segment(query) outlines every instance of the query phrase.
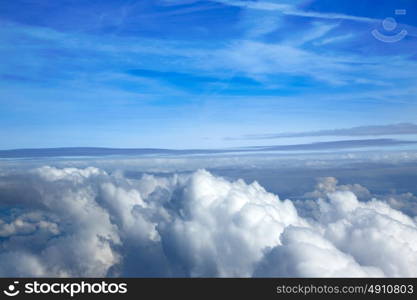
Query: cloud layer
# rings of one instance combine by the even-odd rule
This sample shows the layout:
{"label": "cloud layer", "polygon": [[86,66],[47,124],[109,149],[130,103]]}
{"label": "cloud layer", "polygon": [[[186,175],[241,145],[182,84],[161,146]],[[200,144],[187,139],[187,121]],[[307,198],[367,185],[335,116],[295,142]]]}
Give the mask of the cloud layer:
{"label": "cloud layer", "polygon": [[134,156],[139,157],[170,155],[206,155],[217,154],[240,153],[245,153],[265,151],[313,151],[335,149],[348,149],[378,147],[403,146],[409,146],[417,143],[417,141],[413,140],[381,139],[363,139],[359,140],[347,140],[319,142],[300,144],[279,145],[251,146],[232,148],[206,149],[184,149],[180,150],[170,149],[144,148],[111,148],[89,147],[50,148],[22,149],[0,150],[0,158],[33,158],[68,157],[84,157],[117,156]]}
{"label": "cloud layer", "polygon": [[[145,175],[139,180],[127,179],[119,173],[109,174],[97,168],[58,168],[45,166],[31,171],[3,174],[0,186],[0,276],[191,276],[195,277],[308,276],[318,277],[345,276],[417,276],[417,221],[389,205],[387,199],[358,201],[367,190],[359,185],[339,186],[333,177],[321,180],[315,190],[299,201],[282,200],[277,196],[268,192],[256,182],[248,184],[241,180],[231,182],[201,169],[189,175],[177,174],[162,176]],[[398,208],[402,202],[400,198],[396,203]]]}

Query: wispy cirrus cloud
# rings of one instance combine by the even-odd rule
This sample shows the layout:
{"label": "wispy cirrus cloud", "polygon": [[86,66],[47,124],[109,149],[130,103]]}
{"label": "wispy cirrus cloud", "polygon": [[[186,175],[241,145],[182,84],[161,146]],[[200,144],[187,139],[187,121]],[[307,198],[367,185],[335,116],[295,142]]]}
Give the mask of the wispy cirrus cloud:
{"label": "wispy cirrus cloud", "polygon": [[402,123],[398,124],[385,125],[365,126],[361,126],[344,129],[336,129],[326,130],[286,133],[250,135],[246,135],[237,139],[247,139],[251,140],[270,139],[288,138],[303,137],[312,137],[335,136],[343,137],[348,136],[373,136],[396,135],[417,135],[417,125],[410,123]]}
{"label": "wispy cirrus cloud", "polygon": [[[0,56],[9,58],[0,65],[1,106],[0,121],[6,137],[15,132],[15,143],[10,143],[3,137],[1,148],[51,147],[79,146],[184,148],[197,147],[225,147],[223,136],[240,136],[244,133],[270,132],[274,128],[282,128],[283,132],[300,132],[301,117],[315,131],[331,123],[334,128],[359,124],[370,116],[375,117],[375,123],[414,122],[416,77],[415,46],[411,28],[406,28],[410,35],[400,43],[388,46],[372,38],[370,20],[352,15],[382,17],[367,8],[363,9],[351,4],[341,8],[336,5],[313,6],[304,1],[158,1],[152,2],[132,1],[127,5],[118,1],[107,1],[99,6],[77,0],[71,7],[61,3],[34,2],[30,10],[27,1],[15,1],[0,4]],[[57,142],[37,142],[35,130]],[[71,135],[63,145],[57,133],[63,131]],[[183,138],[183,131],[189,132],[190,138]],[[201,128],[209,139],[202,139]],[[248,146],[237,141],[235,146]],[[149,128],[153,128],[157,136],[150,133]],[[374,111],[384,112],[375,116]],[[90,137],[81,139],[88,132]],[[354,110],[355,114],[345,114]]]}
{"label": "wispy cirrus cloud", "polygon": [[285,15],[317,18],[324,19],[328,19],[335,20],[333,19],[344,20],[350,20],[364,22],[375,22],[376,20],[372,18],[362,17],[336,13],[323,13],[319,12],[307,11],[297,8],[294,4],[288,4],[285,0],[283,4],[280,0],[280,2],[264,1],[253,1],[231,0],[217,0],[215,1],[229,5],[241,7],[250,9],[270,11],[276,11],[281,13]]}

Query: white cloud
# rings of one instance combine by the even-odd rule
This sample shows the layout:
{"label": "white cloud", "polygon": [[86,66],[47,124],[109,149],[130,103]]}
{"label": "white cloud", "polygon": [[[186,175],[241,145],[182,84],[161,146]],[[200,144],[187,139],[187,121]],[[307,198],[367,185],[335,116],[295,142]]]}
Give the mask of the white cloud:
{"label": "white cloud", "polygon": [[[225,1],[220,2],[241,7],[246,7],[240,16],[238,27],[243,28],[244,32],[242,36],[236,36],[232,39],[209,44],[198,42],[178,40],[149,39],[134,37],[115,37],[104,39],[80,33],[63,33],[51,29],[11,23],[4,24],[3,34],[11,41],[6,45],[13,45],[12,50],[24,53],[29,49],[27,44],[12,43],[17,35],[26,38],[35,38],[41,44],[49,45],[54,48],[80,52],[86,51],[96,53],[89,60],[89,64],[97,65],[98,59],[120,64],[128,69],[153,69],[147,62],[152,62],[155,58],[162,59],[169,70],[176,70],[180,68],[185,73],[198,75],[203,73],[220,78],[229,78],[243,73],[268,86],[275,79],[267,77],[281,74],[306,76],[335,85],[357,83],[379,85],[393,83],[396,88],[393,92],[387,89],[379,93],[385,98],[391,98],[390,94],[400,98],[409,98],[412,93],[408,87],[414,85],[409,81],[415,79],[415,73],[410,61],[406,56],[391,56],[388,61],[385,56],[381,57],[373,55],[364,58],[357,54],[340,53],[324,46],[348,37],[348,35],[333,37],[328,32],[339,24],[339,19],[349,19],[368,22],[372,19],[344,15],[313,12],[306,12],[296,8],[293,3],[241,1]],[[109,92],[114,95],[111,99],[127,99],[136,102],[139,94],[107,87],[110,81],[125,80],[142,86],[141,100],[160,98],[161,91],[183,97],[190,96],[183,91],[159,80],[150,80],[114,71],[109,75],[108,70],[96,69],[93,80],[87,87],[84,81],[80,80],[67,83],[68,87],[78,91],[75,96],[82,97],[91,90],[103,91],[103,97],[108,97]],[[313,28],[307,22],[308,27],[296,32],[283,32],[288,29],[284,26],[278,36],[284,40],[274,43],[261,43],[258,38],[275,30],[286,23],[281,19],[282,14],[314,17]],[[37,57],[35,66],[25,61],[25,68],[31,70],[42,63],[49,63]],[[321,37],[325,39],[314,42],[312,48],[301,44]],[[61,66],[57,72],[62,75],[66,68]],[[30,96],[43,90],[31,90]],[[371,33],[360,30],[358,34]],[[402,88],[403,83],[407,83],[407,88]],[[406,95],[401,97],[400,92]]]}
{"label": "white cloud", "polygon": [[[332,84],[342,84],[344,75],[340,76],[340,72],[345,73],[354,69],[337,57],[326,55],[317,54],[291,45],[291,43],[285,44],[272,44],[245,40],[233,43],[227,48],[217,52],[218,65],[221,60],[224,67],[242,72],[256,79],[263,78],[264,75],[285,74],[295,76],[302,75],[311,77],[321,81],[325,81]],[[307,36],[305,41],[315,37],[311,36]]]}
{"label": "white cloud", "polygon": [[383,272],[377,268],[373,267],[362,266],[350,255],[341,251],[319,233],[308,228],[288,227],[281,236],[282,245],[276,247],[266,254],[264,259],[259,265],[254,276],[267,277],[358,277],[379,277],[384,276]]}
{"label": "white cloud", "polygon": [[286,15],[305,17],[309,17],[323,19],[330,19],[349,20],[363,22],[375,22],[376,20],[371,18],[355,16],[343,14],[335,13],[325,13],[310,11],[306,11],[299,9],[295,7],[294,3],[291,4],[283,3],[283,1],[276,2],[270,1],[252,1],[230,0],[217,0],[216,1],[229,5],[241,7],[249,9],[261,10],[270,11],[276,11]]}
{"label": "white cloud", "polygon": [[67,168],[59,169],[47,166],[44,166],[34,171],[37,173],[44,179],[48,181],[68,180],[76,182],[81,182],[85,179],[91,176],[100,174],[105,175],[106,173],[96,168],[92,167],[86,168],[87,169]]}
{"label": "white cloud", "polygon": [[9,237],[15,235],[20,235],[31,234],[37,231],[45,231],[55,235],[59,233],[58,227],[56,223],[48,221],[44,219],[45,217],[40,214],[36,212],[27,213],[20,216],[8,223],[0,219],[0,238],[4,238]]}
{"label": "white cloud", "polygon": [[344,41],[348,40],[354,37],[354,35],[350,33],[348,34],[340,35],[322,39],[321,40],[314,43],[314,45],[321,46]]}
{"label": "white cloud", "polygon": [[392,207],[396,209],[400,210],[409,215],[413,216],[417,216],[417,197],[411,193],[407,192],[408,193],[396,194],[391,194],[383,196],[382,199]]}
{"label": "white cloud", "polygon": [[367,200],[371,199],[372,195],[368,189],[358,184],[348,185],[338,185],[338,180],[333,177],[324,177],[318,179],[318,184],[317,182],[316,189],[312,192],[306,193],[304,197],[307,199],[314,199],[325,198],[329,194],[333,193],[337,191],[348,191],[353,192],[356,197]]}
{"label": "white cloud", "polygon": [[3,239],[0,255],[0,276],[7,276],[205,276],[319,276],[417,276],[415,268],[417,261],[417,222],[381,200],[359,201],[355,193],[367,198],[369,191],[360,185],[338,185],[335,178],[321,179],[316,191],[306,194],[307,200],[295,202],[279,199],[276,195],[269,193],[257,183],[247,184],[242,180],[232,182],[202,170],[189,174],[176,174],[160,177],[145,174],[140,180],[127,179],[119,173],[112,175],[97,168],[67,168],[43,167],[30,172],[13,173],[8,180],[15,183],[0,186],[0,199],[4,199],[18,188],[22,196],[16,204],[1,200],[0,205],[7,211],[15,205],[13,212],[1,215],[0,234]]}
{"label": "white cloud", "polygon": [[332,30],[338,27],[339,24],[329,24],[317,22],[314,22],[311,29],[307,30],[300,38],[300,36],[296,36],[296,37],[289,41],[290,44],[296,46],[300,46],[308,42],[321,38],[326,35]]}
{"label": "white cloud", "polygon": [[263,254],[262,250],[267,247],[271,247],[279,243],[279,235],[289,224],[306,225],[304,221],[298,218],[296,210],[290,201],[281,201],[275,196],[266,192],[263,188],[256,183],[248,185],[242,181],[230,182],[213,176],[205,171],[197,171],[189,180],[183,190],[179,213],[179,216],[161,227],[161,236],[163,240],[168,239],[173,241],[173,259],[187,267],[190,276],[251,276],[253,267]]}

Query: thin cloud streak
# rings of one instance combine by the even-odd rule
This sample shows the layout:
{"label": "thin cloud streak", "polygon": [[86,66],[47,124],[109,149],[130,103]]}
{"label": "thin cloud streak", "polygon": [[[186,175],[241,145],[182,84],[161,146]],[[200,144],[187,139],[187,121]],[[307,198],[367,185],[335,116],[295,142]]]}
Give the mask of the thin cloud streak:
{"label": "thin cloud streak", "polygon": [[320,13],[316,12],[299,10],[292,5],[267,2],[252,2],[229,0],[216,0],[219,2],[229,5],[247,8],[250,9],[262,10],[273,11],[278,11],[286,15],[305,17],[319,18],[324,19],[337,19],[350,20],[371,23],[379,21],[371,18],[354,16],[344,14],[332,13]]}
{"label": "thin cloud streak", "polygon": [[227,138],[228,140],[232,140],[236,139],[241,140],[251,140],[274,139],[284,138],[305,137],[313,137],[336,136],[373,136],[396,135],[413,135],[417,134],[417,125],[410,123],[401,123],[399,124],[384,125],[366,126],[362,126],[345,129],[322,130],[318,131],[302,132],[286,133],[270,134],[248,135],[238,138]]}

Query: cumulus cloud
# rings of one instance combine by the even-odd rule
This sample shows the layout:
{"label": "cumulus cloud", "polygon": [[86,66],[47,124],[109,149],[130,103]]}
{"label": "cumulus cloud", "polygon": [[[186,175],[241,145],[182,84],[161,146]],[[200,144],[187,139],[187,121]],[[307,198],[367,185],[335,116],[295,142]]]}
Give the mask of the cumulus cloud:
{"label": "cumulus cloud", "polygon": [[9,223],[6,222],[0,219],[0,238],[4,238],[16,235],[20,235],[31,234],[37,231],[44,231],[49,232],[52,234],[58,234],[59,232],[58,228],[56,223],[51,222],[44,220],[43,216],[35,212],[31,212],[19,216],[13,220]]}
{"label": "cumulus cloud", "polygon": [[407,193],[397,194],[394,193],[392,194],[382,196],[382,199],[392,207],[401,211],[408,215],[415,216],[417,216],[417,197],[408,191]]}
{"label": "cumulus cloud", "polygon": [[[316,277],[349,276],[417,276],[415,268],[417,261],[417,222],[384,199],[372,199],[367,188],[357,185],[338,185],[335,178],[322,178],[315,191],[309,193],[300,201],[283,200],[266,190],[256,182],[248,184],[242,180],[229,181],[201,169],[191,174],[172,174],[164,176],[144,175],[139,179],[128,179],[120,173],[111,174],[92,166],[84,169],[71,168],[41,167],[29,172],[2,174],[4,183],[0,186],[0,241],[0,276],[190,276],[194,277],[309,276]],[[19,189],[21,196],[8,200]]]}
{"label": "cumulus cloud", "polygon": [[307,199],[315,199],[324,198],[328,195],[333,193],[337,191],[349,191],[353,192],[355,196],[361,199],[366,200],[371,200],[372,196],[371,192],[365,187],[359,184],[355,184],[339,185],[337,179],[333,177],[321,177],[323,178],[318,178],[316,187],[314,191],[306,193],[304,196]]}
{"label": "cumulus cloud", "polygon": [[383,272],[377,268],[373,267],[362,266],[350,255],[340,250],[327,239],[317,232],[308,228],[292,227],[288,227],[281,236],[281,240],[282,244],[274,248],[267,253],[255,272],[255,276],[268,277],[278,277],[282,276],[289,277],[297,277],[301,276],[310,277],[341,277],[352,276],[361,277],[384,276]]}

